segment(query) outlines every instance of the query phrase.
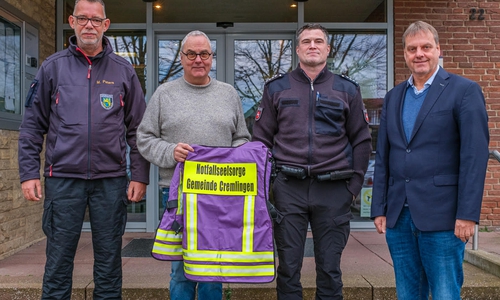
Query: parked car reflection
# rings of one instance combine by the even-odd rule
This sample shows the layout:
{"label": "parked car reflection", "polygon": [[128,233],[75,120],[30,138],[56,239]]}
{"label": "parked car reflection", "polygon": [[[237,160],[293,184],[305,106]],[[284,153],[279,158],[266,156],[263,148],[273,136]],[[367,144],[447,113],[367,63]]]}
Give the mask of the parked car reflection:
{"label": "parked car reflection", "polygon": [[363,187],[372,187],[373,185],[373,180],[375,164],[375,159],[370,159],[369,162],[367,170],[365,174],[364,179]]}
{"label": "parked car reflection", "polygon": [[366,218],[370,216],[371,197],[372,195],[373,180],[375,164],[375,160],[373,157],[369,162],[367,170],[365,174],[361,192],[354,200],[351,207],[354,215],[358,217]]}

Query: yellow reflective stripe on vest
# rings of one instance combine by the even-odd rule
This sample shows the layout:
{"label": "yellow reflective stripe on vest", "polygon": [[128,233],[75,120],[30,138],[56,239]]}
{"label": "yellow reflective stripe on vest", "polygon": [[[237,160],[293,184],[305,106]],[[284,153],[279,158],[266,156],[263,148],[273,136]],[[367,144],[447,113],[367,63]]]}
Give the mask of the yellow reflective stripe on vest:
{"label": "yellow reflective stripe on vest", "polygon": [[175,231],[169,231],[158,228],[157,231],[155,239],[158,240],[168,242],[177,242],[182,243],[182,233],[176,234]]}
{"label": "yellow reflective stripe on vest", "polygon": [[186,230],[186,244],[187,250],[197,250],[197,243],[198,239],[197,232],[198,228],[197,227],[197,217],[198,219],[197,210],[197,194],[186,194],[186,201],[185,214],[186,222],[185,226]]}
{"label": "yellow reflective stripe on vest", "polygon": [[[169,231],[158,228],[156,233],[155,240],[152,250],[152,254],[153,253],[164,255],[177,256],[182,255],[182,233],[176,234],[175,235],[175,231]],[[167,244],[161,242],[169,242]]]}
{"label": "yellow reflective stripe on vest", "polygon": [[[253,234],[254,230],[255,196],[249,195],[245,197],[244,206],[245,206],[243,220],[242,246],[243,252],[252,252],[254,243]],[[193,250],[197,249],[197,243],[198,239],[197,232],[197,194],[186,194],[186,209],[185,216],[186,214],[187,244],[187,250]]]}
{"label": "yellow reflective stripe on vest", "polygon": [[242,240],[242,248],[243,252],[251,252],[253,249],[253,245],[254,219],[254,215],[255,197],[251,195],[245,196],[244,207],[243,225]]}
{"label": "yellow reflective stripe on vest", "polygon": [[186,274],[202,276],[243,276],[247,277],[270,276],[274,276],[274,264],[266,265],[251,266],[245,265],[246,266],[223,265],[225,266],[217,265],[193,264],[184,262],[184,269]]}
{"label": "yellow reflective stripe on vest", "polygon": [[183,256],[185,260],[193,261],[214,262],[224,263],[229,262],[246,262],[250,263],[257,262],[257,263],[268,262],[274,264],[274,252],[253,252],[245,253],[247,252],[225,251],[211,251],[207,250],[197,251],[190,251],[184,250]]}
{"label": "yellow reflective stripe on vest", "polygon": [[177,244],[165,244],[157,242],[154,242],[153,248],[151,252],[164,255],[177,256],[182,255],[182,251],[183,251],[181,243]]}

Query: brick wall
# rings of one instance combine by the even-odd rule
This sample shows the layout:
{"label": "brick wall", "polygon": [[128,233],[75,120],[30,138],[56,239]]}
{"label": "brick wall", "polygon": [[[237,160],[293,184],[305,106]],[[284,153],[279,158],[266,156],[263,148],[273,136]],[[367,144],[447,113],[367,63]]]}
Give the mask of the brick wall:
{"label": "brick wall", "polygon": [[[18,135],[18,131],[0,130],[0,259],[5,257],[36,242],[44,237],[41,227],[41,221],[43,209],[42,202],[36,203],[26,201],[22,195],[19,180],[17,155]],[[8,3],[34,20],[39,23],[40,57],[40,63],[48,56],[55,52],[55,0],[4,0]]]}
{"label": "brick wall", "polygon": [[[442,53],[446,70],[469,78],[479,83],[483,90],[486,100],[489,118],[490,138],[490,149],[500,149],[500,39],[500,1],[477,1],[465,0],[443,1],[435,0],[431,1],[421,0],[394,0],[394,17],[395,55],[394,59],[395,71],[395,85],[407,79],[410,75],[404,61],[401,38],[404,31],[410,23],[419,20],[426,21],[435,27],[439,34]],[[486,180],[480,224],[481,229],[500,230],[500,163],[490,158]],[[469,20],[471,8],[484,9],[484,20]]]}

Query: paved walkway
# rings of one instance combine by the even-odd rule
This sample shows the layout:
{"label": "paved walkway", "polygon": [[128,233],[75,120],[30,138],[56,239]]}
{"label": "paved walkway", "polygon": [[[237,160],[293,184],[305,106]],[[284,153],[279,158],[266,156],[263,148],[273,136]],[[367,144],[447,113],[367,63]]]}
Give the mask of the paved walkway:
{"label": "paved walkway", "polygon": [[[350,237],[342,258],[342,264],[345,299],[361,300],[380,299],[387,300],[396,299],[392,262],[385,241],[385,237],[373,231],[353,231]],[[45,240],[0,261],[0,300],[15,299],[39,299],[45,259]],[[168,285],[170,269],[170,263],[156,260],[150,257],[123,257],[123,299],[168,299]],[[72,299],[92,299],[92,271],[93,259],[90,233],[83,233],[79,245],[75,261],[73,293]],[[500,299],[500,278],[468,263],[464,263],[465,281],[462,295],[464,299]],[[246,284],[235,284],[225,285],[225,289],[231,292],[230,300],[247,299],[264,300],[275,299],[275,282],[267,284],[250,285]],[[479,249],[495,258],[500,258],[500,232],[479,232]],[[313,299],[315,284],[314,258],[306,257],[303,264],[302,281],[304,289],[304,299]],[[152,239],[155,233],[126,233],[123,239],[124,248],[134,239]],[[467,248],[471,248],[470,243]]]}

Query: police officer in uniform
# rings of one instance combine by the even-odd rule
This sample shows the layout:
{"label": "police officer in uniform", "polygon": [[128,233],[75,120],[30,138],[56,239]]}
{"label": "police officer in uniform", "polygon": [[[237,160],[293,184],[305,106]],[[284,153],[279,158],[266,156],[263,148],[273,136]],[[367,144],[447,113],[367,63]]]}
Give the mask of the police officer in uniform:
{"label": "police officer in uniform", "polygon": [[319,24],[308,24],[297,30],[297,44],[296,51],[300,64],[293,72],[277,76],[266,83],[253,130],[253,140],[262,142],[272,150],[276,165],[277,173],[273,186],[274,202],[284,218],[275,222],[275,236],[279,260],[277,283],[277,299],[302,299],[300,276],[304,253],[304,247],[309,223],[312,230],[316,265],[316,299],[342,299],[342,283],[340,265],[341,255],[349,236],[352,216],[350,209],[352,201],[360,191],[371,151],[371,136],[359,86],[347,77],[336,75],[327,70],[326,61],[330,49],[327,30]]}

